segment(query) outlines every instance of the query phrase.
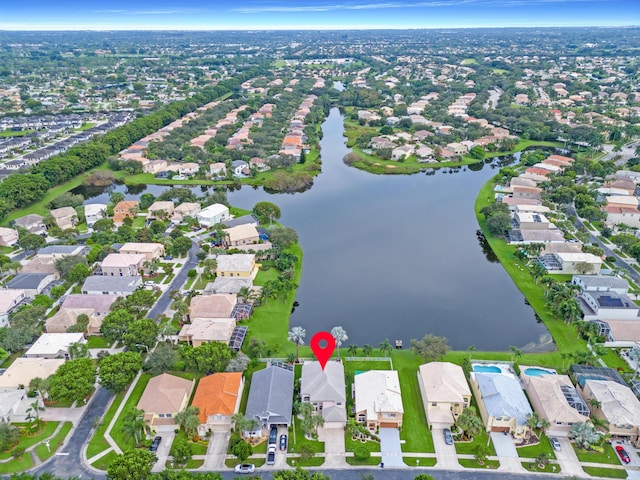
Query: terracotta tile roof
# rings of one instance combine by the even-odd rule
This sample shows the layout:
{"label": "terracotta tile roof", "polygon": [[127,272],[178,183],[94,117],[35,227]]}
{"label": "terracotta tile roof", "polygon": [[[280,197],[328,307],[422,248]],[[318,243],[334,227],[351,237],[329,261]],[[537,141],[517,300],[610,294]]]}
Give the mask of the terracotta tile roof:
{"label": "terracotta tile roof", "polygon": [[221,414],[226,416],[230,416],[234,414],[242,383],[242,373],[238,372],[231,373],[217,373],[201,378],[191,405],[199,407],[200,412],[199,417],[202,424],[207,423],[207,417],[211,415]]}

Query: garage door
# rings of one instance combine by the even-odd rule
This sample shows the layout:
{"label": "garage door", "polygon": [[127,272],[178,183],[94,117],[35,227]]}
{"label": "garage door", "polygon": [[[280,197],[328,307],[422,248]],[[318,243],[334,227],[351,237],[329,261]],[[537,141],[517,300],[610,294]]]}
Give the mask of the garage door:
{"label": "garage door", "polygon": [[381,427],[379,428],[397,428],[397,424],[395,423],[385,423],[381,422],[379,426]]}
{"label": "garage door", "polygon": [[509,432],[510,430],[510,428],[508,427],[497,427],[493,426],[491,430],[493,432]]}

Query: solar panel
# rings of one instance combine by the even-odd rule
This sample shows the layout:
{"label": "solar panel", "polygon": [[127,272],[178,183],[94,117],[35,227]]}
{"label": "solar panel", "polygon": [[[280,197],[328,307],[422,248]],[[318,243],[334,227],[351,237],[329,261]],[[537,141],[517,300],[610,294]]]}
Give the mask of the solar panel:
{"label": "solar panel", "polygon": [[622,307],[624,306],[622,301],[620,298],[608,296],[607,295],[603,295],[599,297],[599,302],[601,306],[606,307]]}

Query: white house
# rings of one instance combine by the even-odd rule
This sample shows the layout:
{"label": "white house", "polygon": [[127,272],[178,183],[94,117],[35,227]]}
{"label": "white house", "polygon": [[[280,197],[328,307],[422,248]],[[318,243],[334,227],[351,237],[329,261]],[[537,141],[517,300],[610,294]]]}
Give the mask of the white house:
{"label": "white house", "polygon": [[224,205],[220,204],[213,204],[203,209],[197,213],[195,217],[202,226],[206,227],[210,227],[217,224],[227,220],[231,219],[228,207]]}
{"label": "white house", "polygon": [[98,220],[106,218],[107,214],[107,205],[103,204],[89,204],[85,206],[85,219],[88,227],[92,227]]}

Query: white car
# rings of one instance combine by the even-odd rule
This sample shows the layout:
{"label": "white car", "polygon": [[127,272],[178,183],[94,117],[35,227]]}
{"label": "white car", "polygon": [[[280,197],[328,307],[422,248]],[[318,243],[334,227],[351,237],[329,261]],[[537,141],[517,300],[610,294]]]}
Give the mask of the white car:
{"label": "white car", "polygon": [[236,473],[242,473],[247,474],[256,472],[255,471],[255,465],[253,464],[239,464],[235,466],[234,471]]}

